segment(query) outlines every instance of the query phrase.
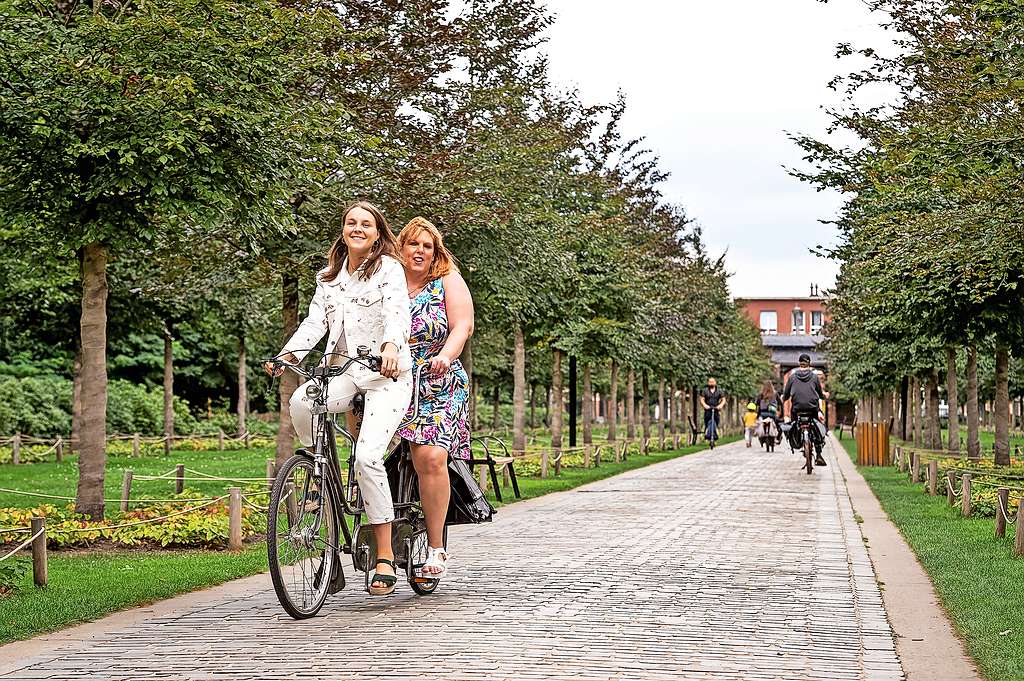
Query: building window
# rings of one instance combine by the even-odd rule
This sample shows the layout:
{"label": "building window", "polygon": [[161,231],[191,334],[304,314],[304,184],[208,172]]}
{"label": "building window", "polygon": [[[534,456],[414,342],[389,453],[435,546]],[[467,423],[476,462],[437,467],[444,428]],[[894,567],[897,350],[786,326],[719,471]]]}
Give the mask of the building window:
{"label": "building window", "polygon": [[811,311],[811,334],[816,335],[820,333],[823,326],[823,311]]}
{"label": "building window", "polygon": [[793,334],[805,334],[804,313],[802,310],[797,309],[793,311],[792,318],[792,330]]}
{"label": "building window", "polygon": [[760,329],[762,334],[775,335],[778,333],[778,327],[777,312],[773,310],[760,311]]}

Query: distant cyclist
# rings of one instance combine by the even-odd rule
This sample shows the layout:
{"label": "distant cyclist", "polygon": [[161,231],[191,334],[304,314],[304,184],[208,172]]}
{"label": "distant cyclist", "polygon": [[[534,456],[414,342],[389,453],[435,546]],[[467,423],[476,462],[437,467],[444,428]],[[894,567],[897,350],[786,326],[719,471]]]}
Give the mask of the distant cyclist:
{"label": "distant cyclist", "polygon": [[713,377],[709,377],[707,381],[707,386],[700,393],[700,403],[704,410],[704,430],[706,439],[711,440],[711,432],[710,425],[713,418],[715,426],[715,437],[717,438],[718,429],[720,422],[720,413],[724,406],[724,395],[717,387],[717,380]]}
{"label": "distant cyclist", "polygon": [[[799,356],[799,367],[791,373],[786,383],[782,399],[784,403],[791,400],[790,411],[790,418],[793,423],[798,422],[798,416],[802,414],[811,415],[816,425],[820,418],[820,401],[826,399],[818,376],[811,367],[811,359],[808,354],[804,353]],[[826,466],[822,453],[824,440],[820,427],[815,427],[812,431],[815,435],[814,443],[816,454],[815,466]],[[791,443],[795,432],[799,433],[794,427],[790,432]]]}

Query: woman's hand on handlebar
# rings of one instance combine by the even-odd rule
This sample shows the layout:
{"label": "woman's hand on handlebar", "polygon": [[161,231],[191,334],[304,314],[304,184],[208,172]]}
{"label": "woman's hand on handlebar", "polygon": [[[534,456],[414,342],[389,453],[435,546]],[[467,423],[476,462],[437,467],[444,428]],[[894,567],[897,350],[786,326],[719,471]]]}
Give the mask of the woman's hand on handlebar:
{"label": "woman's hand on handlebar", "polygon": [[399,376],[398,361],[398,348],[392,343],[385,343],[381,351],[381,364],[379,372],[383,377],[396,378]]}
{"label": "woman's hand on handlebar", "polygon": [[269,361],[264,363],[264,368],[267,373],[274,377],[280,377],[286,371],[282,363],[298,364],[298,359],[292,354],[290,353],[286,355],[278,357],[276,361]]}

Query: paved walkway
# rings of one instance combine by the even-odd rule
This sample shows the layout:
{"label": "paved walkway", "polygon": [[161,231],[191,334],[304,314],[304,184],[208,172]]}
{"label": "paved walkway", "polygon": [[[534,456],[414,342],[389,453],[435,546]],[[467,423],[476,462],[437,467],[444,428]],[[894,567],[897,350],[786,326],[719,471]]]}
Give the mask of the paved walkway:
{"label": "paved walkway", "polygon": [[269,679],[288,678],[415,679],[902,679],[903,675],[864,543],[831,451],[831,466],[808,477],[790,452],[769,454],[737,444],[630,472],[585,487],[503,508],[492,525],[454,529],[451,541],[457,567],[435,595],[417,598],[404,583],[394,597],[370,598],[353,585],[328,601],[320,617],[296,623],[281,612],[266,574],[174,600],[147,613],[125,613],[22,648],[0,648],[0,656],[21,650],[18,664],[0,664],[11,679]]}

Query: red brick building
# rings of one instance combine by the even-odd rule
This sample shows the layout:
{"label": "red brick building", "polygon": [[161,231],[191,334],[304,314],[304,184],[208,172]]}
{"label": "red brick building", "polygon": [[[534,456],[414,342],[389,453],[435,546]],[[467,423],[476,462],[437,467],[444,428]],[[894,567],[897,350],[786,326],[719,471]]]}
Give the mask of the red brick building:
{"label": "red brick building", "polygon": [[[808,297],[762,297],[736,298],[735,302],[761,331],[763,345],[770,349],[780,391],[785,375],[799,364],[798,357],[805,352],[811,356],[813,367],[823,372],[825,387],[827,391],[828,360],[817,346],[823,339],[821,331],[828,319],[826,300],[816,285],[812,285]],[[829,400],[828,407],[830,427],[835,423],[837,412],[833,403]]]}

